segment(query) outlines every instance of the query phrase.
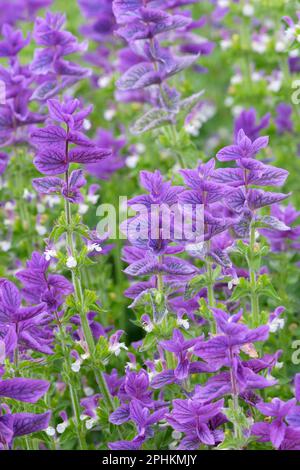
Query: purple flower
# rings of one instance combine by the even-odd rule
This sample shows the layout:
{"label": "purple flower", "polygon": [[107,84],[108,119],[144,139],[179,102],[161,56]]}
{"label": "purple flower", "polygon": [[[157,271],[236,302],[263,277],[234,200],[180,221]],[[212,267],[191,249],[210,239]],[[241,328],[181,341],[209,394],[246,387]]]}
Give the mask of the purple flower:
{"label": "purple flower", "polygon": [[281,134],[287,132],[292,132],[293,130],[292,113],[292,107],[289,105],[285,103],[280,103],[276,108],[276,115],[275,122],[277,129],[278,133]]}
{"label": "purple flower", "polygon": [[261,413],[266,416],[274,418],[271,423],[259,422],[254,424],[252,428],[252,433],[260,437],[263,441],[270,440],[273,445],[277,450],[281,445],[285,438],[286,432],[288,427],[284,420],[289,419],[289,415],[293,416],[293,412],[295,408],[296,403],[296,399],[292,399],[286,402],[283,401],[275,397],[270,403],[258,403],[256,406]]}
{"label": "purple flower", "polygon": [[288,227],[289,228],[284,230],[268,229],[261,229],[260,232],[267,238],[271,245],[272,252],[284,252],[289,248],[287,247],[297,250],[300,246],[300,225],[292,227],[293,223],[300,217],[300,212],[295,210],[295,208],[290,204],[285,207],[278,204],[274,204],[271,208],[271,215]]}
{"label": "purple flower", "polygon": [[33,252],[31,260],[27,261],[26,265],[26,269],[21,270],[16,273],[16,277],[22,282],[23,286],[22,293],[24,297],[28,302],[33,303],[46,302],[48,312],[52,312],[57,311],[64,301],[66,296],[71,294],[74,290],[71,282],[61,275],[55,274],[46,274],[51,263],[44,256],[37,252]]}
{"label": "purple flower", "polygon": [[178,399],[173,400],[173,410],[167,417],[167,422],[177,431],[182,432],[186,435],[181,441],[179,449],[186,449],[193,450],[198,449],[201,443],[206,445],[213,446],[217,444],[223,440],[223,433],[216,430],[213,424],[213,419],[218,417],[219,421],[218,425],[225,421],[219,418],[224,404],[223,400],[204,405],[202,402],[193,398],[188,400]]}
{"label": "purple flower", "polygon": [[241,161],[242,164],[244,159],[246,160],[254,158],[258,152],[267,146],[269,141],[268,137],[259,137],[252,141],[246,134],[243,129],[240,129],[237,135],[236,140],[236,144],[225,147],[218,152],[217,157],[220,161],[225,162],[233,160]]}
{"label": "purple flower", "polygon": [[111,131],[103,129],[98,130],[95,142],[96,145],[102,148],[108,148],[112,150],[112,155],[102,160],[95,164],[87,164],[86,167],[87,172],[95,176],[100,179],[109,179],[112,175],[115,172],[124,166],[124,160],[121,156],[120,153],[123,148],[126,144],[126,140],[125,137],[121,136],[117,138],[114,137]]}
{"label": "purple flower", "polygon": [[256,112],[254,108],[250,108],[249,110],[243,110],[240,114],[236,119],[234,125],[234,134],[236,141],[240,130],[243,129],[247,137],[253,141],[257,139],[260,135],[260,131],[268,127],[270,119],[270,112],[263,116],[259,123],[257,123],[257,117]]}
{"label": "purple flower", "polygon": [[43,101],[57,94],[66,87],[74,84],[79,80],[89,76],[89,71],[74,63],[65,59],[65,56],[78,52],[83,52],[86,48],[86,44],[79,44],[76,38],[69,32],[64,30],[65,16],[59,13],[46,12],[46,19],[40,18],[36,19],[34,28],[33,37],[36,43],[42,47],[35,50],[34,58],[31,65],[31,70],[37,77],[38,85],[34,93],[34,97],[39,100]]}
{"label": "purple flower", "polygon": [[16,334],[18,343],[24,348],[36,350],[46,354],[51,354],[52,350],[50,346],[53,339],[53,335],[48,325],[51,320],[47,312],[47,305],[44,301],[33,306],[22,306],[20,293],[16,287],[12,282],[6,280],[2,280],[0,286],[0,325],[2,329],[13,328]]}
{"label": "purple flower", "polygon": [[4,380],[0,380],[0,396],[24,402],[32,403],[36,403],[48,390],[50,384],[48,381],[23,378],[17,378]]}
{"label": "purple flower", "polygon": [[5,24],[2,28],[2,35],[4,39],[0,43],[0,57],[7,57],[14,60],[19,52],[25,47],[29,44],[30,39],[29,35],[25,38],[23,38],[23,33],[19,30],[14,30],[9,24]]}
{"label": "purple flower", "polygon": [[[72,163],[78,163],[85,164],[98,163],[101,159],[111,156],[111,151],[106,149],[99,148],[81,132],[84,120],[91,111],[91,107],[81,109],[80,102],[76,99],[70,99],[61,103],[57,100],[53,99],[47,101],[50,116],[53,121],[65,126],[55,125],[49,125],[43,129],[38,129],[32,133],[31,138],[32,143],[38,148],[37,153],[34,159],[34,163],[39,171],[52,177],[33,179],[33,185],[36,190],[43,194],[60,194],[66,199],[73,203],[80,203],[83,199],[80,193],[80,189],[86,182],[81,170],[76,170],[69,174],[69,168]],[[65,174],[66,176],[65,181],[52,175]],[[72,144],[72,148],[68,148]]]}
{"label": "purple flower", "polygon": [[12,414],[8,413],[0,416],[0,447],[2,443],[7,447],[11,447],[13,442],[14,438],[30,434],[41,431],[47,428],[51,417],[51,412],[47,412],[42,414],[24,413],[20,413]]}

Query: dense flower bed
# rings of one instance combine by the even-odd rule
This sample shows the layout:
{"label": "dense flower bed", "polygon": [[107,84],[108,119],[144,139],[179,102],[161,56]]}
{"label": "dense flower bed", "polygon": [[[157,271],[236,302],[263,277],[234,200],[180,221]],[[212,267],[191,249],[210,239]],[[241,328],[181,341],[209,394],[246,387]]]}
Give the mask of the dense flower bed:
{"label": "dense flower bed", "polygon": [[69,2],[45,0],[1,0],[0,84],[0,449],[55,450],[63,449],[160,450],[254,449],[300,450],[300,329],[299,292],[300,204],[299,185],[300,155],[299,120],[300,25],[295,3],[282,0],[84,0]]}

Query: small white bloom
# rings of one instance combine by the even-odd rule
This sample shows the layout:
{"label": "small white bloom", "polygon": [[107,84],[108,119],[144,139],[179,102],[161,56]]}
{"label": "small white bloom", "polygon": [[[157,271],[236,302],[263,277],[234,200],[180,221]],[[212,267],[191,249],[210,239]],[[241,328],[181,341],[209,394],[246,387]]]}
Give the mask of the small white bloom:
{"label": "small white bloom", "polygon": [[53,258],[57,257],[57,253],[55,249],[46,249],[44,253],[44,258],[45,256],[46,261],[50,261],[51,258]]}
{"label": "small white bloom", "polygon": [[182,433],[178,431],[173,431],[172,433],[172,437],[174,440],[178,440],[177,441],[181,439],[182,435]]}
{"label": "small white bloom", "polygon": [[254,71],[251,75],[251,79],[255,82],[259,82],[261,80],[261,76],[258,72]]}
{"label": "small white bloom", "polygon": [[114,117],[116,113],[115,109],[107,109],[106,111],[105,109],[104,115],[104,119],[108,121],[111,121]]}
{"label": "small white bloom", "polygon": [[232,290],[233,286],[238,285],[239,283],[239,278],[235,278],[231,279],[228,283],[228,289],[231,290]]}
{"label": "small white bloom", "polygon": [[80,370],[81,366],[81,362],[78,358],[71,366],[72,371],[76,373],[78,373]]}
{"label": "small white bloom", "polygon": [[275,367],[275,368],[280,369],[284,366],[284,363],[282,362],[276,362]]}
{"label": "small white bloom", "polygon": [[229,96],[224,100],[224,102],[225,106],[227,107],[231,107],[233,105],[234,101],[233,97]]}
{"label": "small white bloom", "polygon": [[97,83],[99,87],[100,88],[104,88],[108,86],[111,81],[111,76],[107,75],[105,75],[99,78]]}
{"label": "small white bloom", "polygon": [[75,258],[73,256],[69,256],[67,259],[66,266],[71,269],[76,267],[77,266],[77,262]]}
{"label": "small white bloom", "polygon": [[41,224],[37,224],[35,227],[36,230],[39,235],[42,236],[46,234],[47,232],[47,231],[46,227],[42,226]]}
{"label": "small white bloom", "polygon": [[9,211],[13,211],[15,207],[13,203],[9,201],[5,203],[4,208],[5,210]]}
{"label": "small white bloom", "polygon": [[254,15],[254,7],[252,5],[248,4],[244,5],[244,6],[242,10],[244,16],[250,17]]}
{"label": "small white bloom", "polygon": [[85,353],[81,354],[81,356],[82,360],[86,360],[87,359],[90,357],[89,353]]}
{"label": "small white bloom", "polygon": [[23,198],[26,199],[34,199],[36,196],[36,194],[31,192],[26,188],[25,188],[23,192]]}
{"label": "small white bloom", "polygon": [[87,247],[88,251],[91,252],[95,251],[99,253],[103,251],[101,246],[99,245],[101,244],[95,243],[91,243],[93,244],[88,244]]}
{"label": "small white bloom", "polygon": [[144,153],[146,149],[145,145],[142,143],[137,143],[135,147],[136,147],[137,152],[140,154]]}
{"label": "small white bloom", "polygon": [[242,76],[240,75],[235,75],[231,77],[230,82],[233,85],[240,84],[242,81]]}
{"label": "small white bloom", "polygon": [[94,389],[90,387],[84,387],[84,389],[83,389],[86,396],[89,397],[93,395],[94,393]]}
{"label": "small white bloom", "polygon": [[91,129],[91,123],[88,119],[84,119],[83,124],[84,131],[85,130],[87,131]]}
{"label": "small white bloom", "polygon": [[269,325],[270,332],[274,333],[278,331],[283,328],[285,324],[285,320],[282,318],[275,318]]}
{"label": "small white bloom", "polygon": [[222,8],[228,7],[229,5],[229,0],[218,0],[218,6]]}
{"label": "small white bloom", "polygon": [[286,47],[286,45],[284,41],[278,40],[275,45],[275,51],[277,52],[281,52],[285,51]]}
{"label": "small white bloom", "polygon": [[7,241],[4,241],[0,242],[0,249],[4,252],[10,251],[9,250],[11,247],[11,242]]}
{"label": "small white bloom", "polygon": [[39,203],[36,205],[38,213],[40,214],[45,212],[45,208],[44,204]]}
{"label": "small white bloom", "polygon": [[226,50],[230,48],[232,46],[232,42],[231,39],[225,39],[220,41],[220,46],[222,50]]}
{"label": "small white bloom", "polygon": [[59,205],[61,201],[59,196],[55,195],[50,195],[45,197],[45,202],[48,204],[49,208],[53,208],[54,206]]}
{"label": "small white bloom", "polygon": [[180,327],[181,326],[186,330],[188,330],[190,326],[189,321],[186,319],[179,318],[177,319],[177,323]]}
{"label": "small white bloom", "polygon": [[145,324],[143,327],[146,332],[148,333],[152,332],[154,327],[153,328],[153,324]]}
{"label": "small white bloom", "polygon": [[127,362],[126,365],[130,370],[135,370],[136,368],[136,364],[135,364],[131,362]]}
{"label": "small white bloom", "polygon": [[97,203],[99,199],[99,195],[95,194],[93,195],[87,195],[87,201],[91,203],[91,204],[95,204]]}
{"label": "small white bloom", "polygon": [[132,169],[136,167],[139,160],[139,156],[137,155],[133,155],[128,157],[127,157],[125,161],[127,167]]}
{"label": "small white bloom", "polygon": [[55,434],[55,428],[51,426],[50,426],[45,430],[47,435],[51,437],[53,437]]}
{"label": "small white bloom", "polygon": [[82,215],[86,214],[89,208],[90,207],[86,204],[82,203],[80,203],[78,207],[78,212]]}
{"label": "small white bloom", "polygon": [[109,351],[113,353],[115,356],[119,356],[121,349],[128,350],[128,349],[124,343],[117,342],[109,346]]}
{"label": "small white bloom", "polygon": [[68,423],[69,422],[65,421],[64,422],[57,425],[56,429],[59,434],[63,434],[67,427],[68,427]]}
{"label": "small white bloom", "polygon": [[93,418],[88,419],[85,423],[86,429],[90,430],[97,422],[97,420]]}

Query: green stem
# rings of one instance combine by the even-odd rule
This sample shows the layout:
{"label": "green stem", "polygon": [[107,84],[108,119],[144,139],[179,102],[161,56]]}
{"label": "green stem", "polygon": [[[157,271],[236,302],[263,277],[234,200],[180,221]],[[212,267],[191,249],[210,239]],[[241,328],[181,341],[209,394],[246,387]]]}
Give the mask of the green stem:
{"label": "green stem", "polygon": [[[72,280],[74,288],[74,294],[76,302],[79,308],[79,312],[81,324],[85,340],[92,364],[95,365],[95,345],[93,336],[90,328],[84,303],[84,296],[82,288],[80,272],[77,268],[72,270]],[[116,408],[108,388],[102,372],[93,366],[95,378],[103,398],[105,404],[110,412],[114,411]],[[71,207],[69,201],[65,199],[65,210],[67,226],[66,239],[67,243],[67,247],[72,257],[76,258],[76,251],[73,240],[72,225],[72,218]],[[65,175],[67,187],[68,185],[68,170]],[[119,435],[120,431],[118,427]]]}
{"label": "green stem", "polygon": [[[253,325],[257,326],[259,322],[259,299],[257,293],[257,282],[256,273],[253,267],[253,265],[251,258],[248,262],[250,278],[251,296],[251,313]],[[255,227],[251,226],[250,233],[250,255],[254,254],[255,248]]]}
{"label": "green stem", "polygon": [[[231,388],[231,392],[233,404],[233,409],[234,407],[235,412],[237,412],[239,408],[238,397],[238,391],[235,373],[233,368],[233,364],[234,360],[232,348],[231,347],[229,351],[230,361],[230,368]],[[233,422],[234,430],[234,435],[236,439],[240,439],[241,436],[240,429],[239,425],[235,422]]]}
{"label": "green stem", "polygon": [[56,320],[59,330],[60,336],[60,340],[66,365],[67,365],[69,381],[68,385],[69,389],[72,406],[74,417],[76,431],[81,451],[87,449],[87,445],[84,434],[82,428],[82,423],[80,419],[80,403],[79,398],[77,393],[76,384],[73,383],[72,378],[72,373],[69,352],[65,340],[65,333],[57,312],[55,312]]}

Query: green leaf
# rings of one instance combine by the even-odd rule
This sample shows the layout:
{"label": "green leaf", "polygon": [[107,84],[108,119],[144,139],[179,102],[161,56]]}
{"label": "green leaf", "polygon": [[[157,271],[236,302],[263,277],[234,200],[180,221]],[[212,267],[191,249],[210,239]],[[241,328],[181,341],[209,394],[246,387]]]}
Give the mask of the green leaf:
{"label": "green leaf", "polygon": [[163,109],[153,108],[146,113],[138,119],[130,129],[133,135],[138,135],[151,130],[158,128],[165,125],[171,124],[173,121],[173,114],[168,111]]}
{"label": "green leaf", "polygon": [[195,277],[190,281],[187,283],[184,294],[184,300],[188,300],[194,297],[200,290],[208,285],[208,281],[207,276],[208,275],[202,274]]}

